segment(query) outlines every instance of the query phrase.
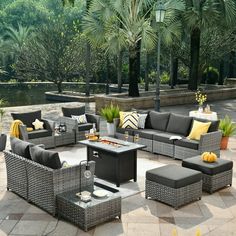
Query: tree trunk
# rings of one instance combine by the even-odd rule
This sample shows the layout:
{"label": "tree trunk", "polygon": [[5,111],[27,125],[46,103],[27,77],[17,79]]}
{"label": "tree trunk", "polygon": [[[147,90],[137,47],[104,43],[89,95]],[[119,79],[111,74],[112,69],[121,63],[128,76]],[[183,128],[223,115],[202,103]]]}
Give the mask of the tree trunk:
{"label": "tree trunk", "polygon": [[171,49],[170,54],[170,77],[169,84],[171,87],[171,89],[174,89],[173,77],[174,69],[173,71],[173,66],[174,62],[172,61],[174,61],[173,52]]}
{"label": "tree trunk", "polygon": [[[91,48],[89,43],[87,41],[86,46],[86,57],[85,61],[86,77],[86,83],[85,94],[86,96],[90,96],[90,84],[91,68]],[[90,5],[90,0],[87,0],[86,3],[86,11],[88,12]]]}
{"label": "tree trunk", "polygon": [[177,83],[178,77],[178,58],[174,58],[173,61],[173,85],[174,87]]}
{"label": "tree trunk", "polygon": [[139,41],[134,47],[130,46],[129,51],[129,96],[134,97],[139,97],[138,81],[140,76],[140,51],[141,41]]}
{"label": "tree trunk", "polygon": [[145,69],[145,91],[149,91],[149,74],[150,60],[150,54],[148,53],[146,53]]}
{"label": "tree trunk", "polygon": [[219,80],[218,84],[221,85],[225,84],[224,83],[224,60],[221,59],[220,61],[219,72]]}
{"label": "tree trunk", "polygon": [[62,82],[60,81],[58,82],[56,82],[58,93],[62,93]]}
{"label": "tree trunk", "polygon": [[122,51],[120,51],[117,56],[117,72],[118,88],[118,93],[121,93],[122,91],[122,58],[123,54]]}
{"label": "tree trunk", "polygon": [[230,78],[234,78],[235,76],[234,72],[235,58],[235,52],[233,51],[230,52],[229,68],[229,73],[228,77]]}
{"label": "tree trunk", "polygon": [[91,58],[91,48],[89,43],[87,41],[86,46],[86,58],[85,62],[86,70],[86,87],[85,92],[86,96],[90,96],[90,76],[91,72],[90,74],[91,66],[90,60]]}
{"label": "tree trunk", "polygon": [[199,61],[200,43],[200,38],[201,32],[199,28],[196,28],[192,30],[191,35],[190,51],[191,55],[190,67],[189,81],[188,88],[190,90],[197,90],[198,85],[199,67]]}
{"label": "tree trunk", "polygon": [[106,93],[108,96],[109,92],[109,84],[110,70],[110,65],[109,58],[107,55],[106,60]]}

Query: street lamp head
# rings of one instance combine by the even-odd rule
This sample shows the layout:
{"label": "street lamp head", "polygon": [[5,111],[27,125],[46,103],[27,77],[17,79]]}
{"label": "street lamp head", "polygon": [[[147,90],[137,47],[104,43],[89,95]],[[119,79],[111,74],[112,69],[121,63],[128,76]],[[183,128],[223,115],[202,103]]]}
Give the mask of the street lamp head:
{"label": "street lamp head", "polygon": [[156,22],[159,23],[163,22],[164,20],[165,15],[166,11],[164,4],[163,4],[161,0],[157,5],[156,12]]}

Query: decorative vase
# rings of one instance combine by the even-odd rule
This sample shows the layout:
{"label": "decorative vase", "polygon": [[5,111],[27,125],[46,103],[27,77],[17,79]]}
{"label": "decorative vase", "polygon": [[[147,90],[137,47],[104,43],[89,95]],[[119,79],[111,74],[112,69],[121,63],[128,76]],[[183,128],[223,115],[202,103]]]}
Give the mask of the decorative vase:
{"label": "decorative vase", "polygon": [[199,105],[198,110],[198,112],[202,113],[203,111],[204,110],[202,105]]}
{"label": "decorative vase", "polygon": [[115,134],[115,127],[114,123],[107,123],[107,126],[108,136],[114,136]]}
{"label": "decorative vase", "polygon": [[226,150],[227,149],[229,137],[225,137],[223,136],[221,140],[221,145],[220,146],[221,150]]}
{"label": "decorative vase", "polygon": [[6,150],[5,149],[6,145],[7,135],[5,134],[1,134],[0,137],[0,151]]}

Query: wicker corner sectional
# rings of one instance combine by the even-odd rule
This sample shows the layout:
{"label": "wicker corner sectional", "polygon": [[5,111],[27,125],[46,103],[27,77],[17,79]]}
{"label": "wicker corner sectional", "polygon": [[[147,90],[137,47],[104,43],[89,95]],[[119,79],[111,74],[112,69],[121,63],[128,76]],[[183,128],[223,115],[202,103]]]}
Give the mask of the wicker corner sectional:
{"label": "wicker corner sectional", "polygon": [[[138,143],[146,145],[146,147],[144,150],[151,152],[160,154],[172,157],[178,159],[183,159],[198,155],[206,151],[210,151],[214,152],[220,157],[220,144],[222,133],[218,130],[219,120],[215,121],[211,121],[210,127],[207,133],[201,136],[199,141],[194,140],[190,140],[186,138],[189,134],[191,130],[194,120],[205,122],[209,122],[209,120],[195,118],[176,114],[167,112],[163,113],[152,111],[149,112],[146,112],[147,116],[144,129],[125,129],[119,127],[119,119],[115,120],[116,128],[117,126],[115,135],[117,138],[124,139],[124,132],[128,130],[131,139],[136,135],[134,134],[139,134],[140,138]],[[182,139],[178,140],[170,140],[170,136],[177,136],[175,135],[181,136]]]}
{"label": "wicker corner sectional", "polygon": [[[7,179],[7,189],[12,191],[29,201],[35,204],[53,215],[57,214],[56,207],[56,195],[64,192],[79,188],[80,184],[80,167],[82,174],[85,169],[85,165],[76,165],[64,168],[56,169],[52,169],[48,167],[35,162],[25,157],[16,154],[10,151],[4,151],[5,161],[6,161]],[[93,177],[88,180],[83,175],[81,180],[82,188],[88,190],[92,190],[94,181]],[[93,176],[95,171],[95,163],[91,161],[90,165],[90,169]]]}

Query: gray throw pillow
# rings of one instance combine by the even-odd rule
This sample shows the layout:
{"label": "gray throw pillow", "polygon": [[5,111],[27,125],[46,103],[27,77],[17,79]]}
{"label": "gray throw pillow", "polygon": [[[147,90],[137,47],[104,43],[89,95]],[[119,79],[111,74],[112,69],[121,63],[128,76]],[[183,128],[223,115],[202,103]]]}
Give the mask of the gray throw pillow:
{"label": "gray throw pillow", "polygon": [[165,113],[167,112],[163,113],[154,111],[150,111],[149,113],[149,117],[152,130],[153,129],[162,131],[166,131],[166,129],[169,119],[170,113]]}
{"label": "gray throw pillow", "polygon": [[60,159],[58,153],[56,152],[45,150],[43,148],[36,146],[32,147],[30,147],[30,152],[32,160],[40,164],[48,167],[54,169],[59,169],[62,167]]}
{"label": "gray throw pillow", "polygon": [[62,107],[62,110],[63,116],[67,117],[71,117],[72,115],[77,116],[85,114],[85,106],[81,106],[79,107],[71,107],[73,108],[67,107],[69,108],[65,107]]}
{"label": "gray throw pillow", "polygon": [[28,159],[31,159],[30,151],[30,147],[34,146],[34,144],[24,141],[21,140],[17,138],[13,137],[10,138],[10,143],[12,152],[18,155]]}
{"label": "gray throw pillow", "polygon": [[168,124],[166,131],[171,133],[175,133],[180,135],[187,136],[189,133],[192,122],[192,117],[185,116],[171,113],[170,116]]}

